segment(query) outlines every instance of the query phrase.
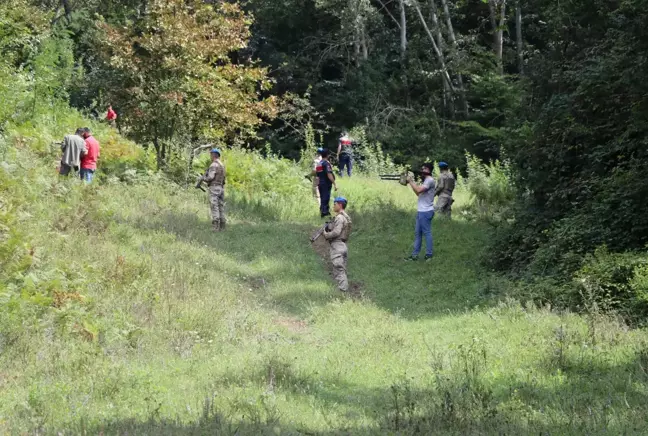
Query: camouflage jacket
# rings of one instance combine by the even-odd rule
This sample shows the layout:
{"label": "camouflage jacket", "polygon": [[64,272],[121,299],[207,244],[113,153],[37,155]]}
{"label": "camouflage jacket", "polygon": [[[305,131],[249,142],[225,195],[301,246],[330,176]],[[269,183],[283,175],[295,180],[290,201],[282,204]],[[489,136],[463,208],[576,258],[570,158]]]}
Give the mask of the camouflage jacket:
{"label": "camouflage jacket", "polygon": [[225,167],[220,160],[212,162],[203,180],[209,186],[224,186],[225,184],[226,172]]}
{"label": "camouflage jacket", "polygon": [[435,196],[440,196],[442,195],[447,197],[451,197],[455,187],[456,182],[452,173],[448,171],[446,172],[442,172],[438,180],[435,192]]}
{"label": "camouflage jacket", "polygon": [[338,241],[347,242],[348,239],[351,233],[352,223],[351,219],[348,214],[344,211],[343,211],[337,215],[331,224],[331,231],[324,231],[324,237],[330,242],[334,242]]}

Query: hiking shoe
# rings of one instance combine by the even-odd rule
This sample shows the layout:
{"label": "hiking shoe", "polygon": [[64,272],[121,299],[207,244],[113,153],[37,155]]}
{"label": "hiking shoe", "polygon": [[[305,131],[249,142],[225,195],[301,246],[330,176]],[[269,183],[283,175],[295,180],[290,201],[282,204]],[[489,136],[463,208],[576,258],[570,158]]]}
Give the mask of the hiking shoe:
{"label": "hiking shoe", "polygon": [[427,263],[427,261],[431,261],[433,259],[433,255],[426,255],[424,259]]}
{"label": "hiking shoe", "polygon": [[410,256],[409,256],[404,259],[406,261],[418,261],[418,257]]}

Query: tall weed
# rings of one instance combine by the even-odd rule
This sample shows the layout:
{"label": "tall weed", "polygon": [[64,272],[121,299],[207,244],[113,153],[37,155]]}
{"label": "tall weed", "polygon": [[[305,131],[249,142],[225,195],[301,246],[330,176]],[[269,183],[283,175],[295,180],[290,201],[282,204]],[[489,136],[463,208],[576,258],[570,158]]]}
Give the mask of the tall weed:
{"label": "tall weed", "polygon": [[471,198],[472,206],[472,212],[479,216],[501,218],[510,206],[515,197],[515,189],[512,182],[509,165],[507,161],[494,161],[487,164],[484,163],[474,155],[466,154],[468,173],[466,185]]}

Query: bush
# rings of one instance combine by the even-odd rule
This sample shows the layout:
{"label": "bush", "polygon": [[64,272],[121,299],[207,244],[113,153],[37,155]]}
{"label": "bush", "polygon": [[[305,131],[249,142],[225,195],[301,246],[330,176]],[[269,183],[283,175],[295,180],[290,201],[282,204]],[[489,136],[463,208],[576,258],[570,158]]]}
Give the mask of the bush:
{"label": "bush", "polygon": [[472,208],[474,212],[481,216],[494,217],[501,217],[506,213],[515,197],[515,189],[513,185],[508,162],[498,160],[485,164],[474,155],[466,154],[468,174],[466,186],[470,195]]}
{"label": "bush", "polygon": [[[238,147],[223,148],[223,160],[227,170],[227,187],[249,196],[262,197],[266,200],[294,197],[299,198],[307,198],[309,191],[310,183],[305,179],[303,170],[294,162],[280,157],[268,151],[265,156],[259,151],[248,150]],[[204,153],[194,161],[193,167],[196,172],[203,173],[210,163],[210,153]]]}
{"label": "bush", "polygon": [[399,173],[405,170],[400,166],[395,164],[391,157],[387,153],[383,151],[382,146],[379,142],[372,142],[368,140],[365,127],[360,126],[351,130],[350,134],[357,144],[354,148],[354,156],[355,172],[370,176],[376,176],[380,174],[390,174]]}
{"label": "bush", "polygon": [[604,245],[593,253],[586,256],[582,267],[575,275],[575,287],[581,297],[581,304],[586,310],[595,312],[602,311],[619,313],[625,318],[635,323],[645,323],[645,317],[648,313],[648,255],[644,253],[611,253]]}

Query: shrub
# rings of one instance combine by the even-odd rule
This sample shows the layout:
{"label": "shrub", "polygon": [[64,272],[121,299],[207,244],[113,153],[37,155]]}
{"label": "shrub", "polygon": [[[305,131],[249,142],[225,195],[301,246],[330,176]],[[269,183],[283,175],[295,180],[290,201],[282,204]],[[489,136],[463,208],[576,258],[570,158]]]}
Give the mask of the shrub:
{"label": "shrub", "polygon": [[354,148],[355,171],[359,173],[371,176],[376,176],[380,174],[400,173],[404,169],[400,166],[395,164],[391,157],[387,153],[383,151],[382,146],[379,142],[370,142],[367,138],[365,127],[361,126],[351,130],[350,134],[357,144]]}
{"label": "shrub", "polygon": [[[309,190],[309,184],[304,176],[303,170],[294,162],[280,157],[268,151],[265,156],[258,151],[247,150],[239,147],[223,148],[223,160],[227,169],[227,187],[249,196],[262,197],[267,200],[292,197],[306,198]],[[193,168],[198,172],[203,173],[210,163],[210,153],[204,153],[194,161]]]}
{"label": "shrub", "polygon": [[468,175],[466,186],[469,191],[474,211],[480,215],[501,217],[510,206],[515,197],[515,189],[512,182],[508,161],[495,161],[485,164],[475,156],[466,153],[467,166],[468,168]]}
{"label": "shrub", "polygon": [[648,255],[644,253],[611,253],[604,245],[586,256],[581,268],[575,275],[575,288],[581,297],[581,305],[589,311],[617,312],[629,320],[636,323],[644,323],[644,319],[648,312]]}

